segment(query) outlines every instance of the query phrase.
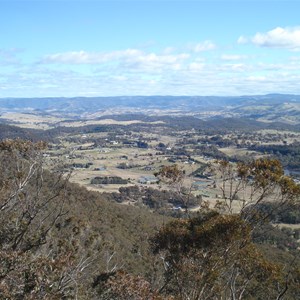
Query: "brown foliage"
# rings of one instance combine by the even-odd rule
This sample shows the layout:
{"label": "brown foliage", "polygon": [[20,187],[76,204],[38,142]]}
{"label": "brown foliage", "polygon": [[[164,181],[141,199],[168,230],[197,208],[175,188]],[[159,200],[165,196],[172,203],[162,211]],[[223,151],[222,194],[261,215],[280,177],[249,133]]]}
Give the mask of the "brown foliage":
{"label": "brown foliage", "polygon": [[163,259],[166,270],[165,274],[166,278],[165,285],[163,289],[166,294],[174,295],[180,299],[226,299],[230,298],[239,299],[243,296],[247,286],[251,283],[260,282],[263,277],[267,288],[280,277],[280,270],[278,266],[267,261],[251,241],[251,229],[248,224],[237,215],[220,215],[212,212],[202,217],[194,218],[187,220],[177,220],[170,223],[163,227],[155,237],[152,242],[154,253],[158,253]]}
{"label": "brown foliage", "polygon": [[[290,177],[284,175],[283,167],[277,159],[259,159],[248,163],[239,163],[235,165],[226,161],[218,161],[215,170],[219,177],[217,180],[223,196],[223,208],[226,213],[236,213],[238,208],[249,219],[254,217],[257,206],[264,202],[272,202],[277,204],[277,209],[281,209],[284,205],[292,203],[299,200],[300,194],[300,186],[295,183]],[[249,214],[251,210],[253,214]]]}
{"label": "brown foliage", "polygon": [[0,271],[0,297],[7,299],[58,299],[69,296],[74,295],[74,285],[69,278],[76,276],[73,266],[73,258],[68,251],[58,252],[52,252],[46,247],[47,239],[58,221],[65,215],[63,196],[66,179],[59,177],[54,181],[47,180],[49,176],[45,169],[41,150],[45,149],[46,144],[42,142],[36,143],[19,140],[5,140],[0,143],[0,191]]}
{"label": "brown foliage", "polygon": [[[102,274],[101,279],[105,281],[102,284],[102,292],[99,299],[108,299],[129,300],[127,299],[136,300],[169,300],[176,299],[171,296],[169,297],[163,297],[159,295],[158,291],[152,289],[151,284],[140,276],[136,276],[129,274],[122,270],[113,273],[107,274]],[[99,285],[99,278],[98,283]]]}

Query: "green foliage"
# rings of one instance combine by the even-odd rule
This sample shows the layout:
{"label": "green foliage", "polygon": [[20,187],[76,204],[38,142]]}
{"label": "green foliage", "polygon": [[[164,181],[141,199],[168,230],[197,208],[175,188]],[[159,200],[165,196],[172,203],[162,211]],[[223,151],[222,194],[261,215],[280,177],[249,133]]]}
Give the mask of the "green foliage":
{"label": "green foliage", "polygon": [[42,299],[46,297],[53,299],[63,298],[67,299],[75,295],[73,284],[66,278],[66,274],[75,278],[77,274],[73,273],[73,260],[67,251],[63,250],[47,255],[38,251],[43,248],[47,249],[46,244],[51,231],[55,230],[55,225],[65,214],[61,197],[65,186],[66,180],[61,177],[57,177],[56,181],[47,181],[48,174],[44,169],[43,160],[41,150],[45,149],[45,143],[32,143],[28,141],[16,140],[5,140],[0,143],[0,172],[1,176],[0,211],[0,239],[1,243],[0,250],[0,297],[6,299]]}
{"label": "green foliage", "polygon": [[268,220],[273,223],[299,224],[300,222],[300,203],[288,203],[282,206],[280,210],[278,210],[278,204],[276,203],[271,202],[267,202],[265,203],[261,203],[261,204],[257,206],[257,210],[260,215],[264,215],[268,216]]}
{"label": "green foliage", "polygon": [[249,149],[262,152],[262,153],[266,153],[270,154],[280,160],[283,165],[291,169],[299,169],[300,157],[300,144],[298,143],[292,143],[294,144],[286,145],[254,145],[249,148]]}
{"label": "green foliage", "polygon": [[122,178],[117,176],[105,176],[103,177],[96,177],[91,180],[91,184],[127,184],[128,182],[128,180]]}
{"label": "green foliage", "polygon": [[0,177],[0,207],[0,299],[76,299],[92,299],[95,292],[92,287],[93,277],[121,266],[132,273],[152,277],[153,260],[148,253],[147,237],[157,228],[161,226],[163,219],[146,211],[133,207],[123,206],[107,201],[106,196],[95,192],[90,192],[77,185],[69,183],[66,176],[59,173],[53,174],[46,172],[40,144],[35,144],[23,141],[5,141],[0,144]]}
{"label": "green foliage", "polygon": [[[188,299],[274,299],[285,296],[295,299],[299,298],[299,260],[293,257],[293,251],[297,251],[299,232],[284,229],[270,233],[272,226],[263,228],[267,220],[297,219],[299,188],[292,180],[284,175],[280,164],[274,160],[260,160],[235,166],[225,161],[218,162],[225,184],[232,182],[234,174],[238,174],[240,182],[247,184],[255,192],[250,202],[239,214],[228,210],[223,215],[207,208],[194,217],[174,220],[156,215],[145,209],[113,203],[110,199],[116,199],[120,202],[135,199],[154,208],[164,208],[165,202],[191,204],[195,200],[183,186],[186,175],[177,165],[165,167],[156,175],[175,188],[170,192],[135,187],[121,188],[119,194],[103,194],[92,192],[69,182],[66,174],[47,172],[43,155],[46,143],[33,143],[20,140],[12,141],[0,142],[0,299],[134,299],[139,300]],[[239,194],[232,192],[228,200],[243,201]],[[274,261],[267,260],[263,254],[272,255],[275,250]],[[151,252],[147,242],[151,234]],[[224,188],[224,196],[228,195],[228,189]],[[286,211],[280,212],[283,207]]]}
{"label": "green foliage", "polygon": [[271,245],[275,247],[284,251],[296,250],[300,246],[297,240],[297,231],[289,228],[284,227],[280,229],[270,224],[267,224],[255,229],[252,234],[253,241],[257,244]]}
{"label": "green foliage", "polygon": [[280,277],[280,269],[277,265],[267,261],[251,241],[251,229],[248,224],[237,215],[220,215],[214,212],[211,212],[202,216],[186,220],[181,220],[173,221],[162,228],[152,241],[152,245],[154,253],[159,253],[163,257],[166,270],[165,276],[166,280],[164,291],[167,295],[174,295],[180,299],[202,299],[213,298],[220,299],[223,297],[226,299],[234,297],[242,297],[246,286],[251,282],[252,285],[261,284],[260,280],[264,277],[266,290],[272,285],[273,281]]}
{"label": "green foliage", "polygon": [[[180,299],[235,299],[250,298],[256,289],[260,289],[259,298],[280,299],[287,293],[288,287],[287,277],[292,273],[283,271],[282,265],[267,260],[259,249],[253,242],[253,237],[259,242],[259,237],[272,239],[276,246],[281,247],[281,242],[285,239],[286,249],[297,249],[297,242],[291,243],[291,238],[278,234],[268,235],[259,231],[267,221],[269,214],[258,210],[263,203],[273,202],[276,213],[288,205],[292,205],[299,200],[300,192],[300,187],[296,185],[292,179],[285,176],[281,164],[276,160],[261,159],[248,163],[241,163],[234,165],[224,160],[216,162],[218,167],[216,171],[220,179],[226,213],[222,215],[214,211],[210,211],[197,217],[173,221],[164,226],[152,241],[152,250],[162,258],[165,269],[165,284],[162,289],[165,295],[172,295]],[[247,197],[241,200],[242,206],[240,212],[234,212],[233,207],[234,201],[240,201],[239,194],[245,195],[247,190]],[[235,181],[238,176],[239,181]]]}
{"label": "green foliage", "polygon": [[[118,193],[113,194],[115,201],[119,202],[130,201],[136,201],[136,204],[142,203],[149,207],[149,208],[157,210],[159,213],[163,213],[163,208],[170,210],[170,205],[177,207],[182,205],[182,196],[179,197],[177,193],[173,191],[164,190],[160,190],[152,188],[140,188],[137,186],[132,186],[130,187],[121,187]],[[188,207],[192,207],[200,204],[201,199],[192,195],[188,195],[189,197],[189,201],[187,201]]]}
{"label": "green foliage", "polygon": [[120,270],[116,272],[107,273],[97,277],[94,283],[94,287],[98,289],[98,293],[99,297],[98,299],[103,300],[115,299],[122,300],[126,300],[130,299],[135,300],[174,300],[174,297],[164,297],[160,296],[158,291],[152,288],[150,283],[140,276],[134,276],[128,273],[123,270]]}
{"label": "green foliage", "polygon": [[177,202],[180,202],[180,207],[185,209],[185,213],[188,214],[188,207],[192,206],[194,203],[201,204],[202,200],[202,197],[198,197],[196,202],[194,197],[192,194],[192,184],[186,180],[188,177],[184,169],[179,167],[179,166],[175,164],[170,166],[163,166],[157,174],[153,174],[159,178],[159,180],[168,185],[171,191],[176,194]]}
{"label": "green foliage", "polygon": [[178,165],[174,164],[175,165],[167,166],[163,166],[160,171],[156,174],[155,175],[163,181],[170,185],[182,182],[184,178],[185,172],[178,167]]}
{"label": "green foliage", "polygon": [[257,216],[257,207],[263,203],[272,202],[275,204],[277,210],[288,204],[294,203],[299,200],[300,192],[300,186],[295,183],[292,178],[285,176],[282,166],[278,160],[274,159],[266,159],[264,158],[249,162],[241,162],[237,164],[233,164],[227,161],[221,160],[217,161],[217,167],[213,168],[219,182],[219,187],[222,192],[224,210],[230,213],[234,213],[234,204],[237,204],[240,211],[248,220],[252,219],[256,222],[259,217],[262,221],[268,218],[268,215],[262,216]]}

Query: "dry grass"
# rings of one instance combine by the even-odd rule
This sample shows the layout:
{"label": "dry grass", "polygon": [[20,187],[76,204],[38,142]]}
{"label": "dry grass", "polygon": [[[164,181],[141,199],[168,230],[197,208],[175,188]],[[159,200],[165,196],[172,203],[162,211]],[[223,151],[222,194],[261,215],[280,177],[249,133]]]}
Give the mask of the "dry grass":
{"label": "dry grass", "polygon": [[64,119],[51,116],[41,116],[33,114],[17,113],[4,113],[0,118],[0,119],[4,119],[12,122],[17,123],[18,126],[24,128],[41,129],[45,130],[48,129],[53,128],[53,125],[57,123],[62,121]]}
{"label": "dry grass", "polygon": [[242,148],[230,147],[227,147],[223,148],[219,148],[220,151],[227,155],[231,157],[234,156],[249,156],[251,155],[258,158],[258,157],[262,157],[261,153],[254,151],[249,150]]}
{"label": "dry grass", "polygon": [[152,124],[150,125],[157,124],[161,124],[165,123],[161,121],[151,122],[145,122],[138,120],[123,121],[119,121],[111,119],[103,119],[101,120],[92,120],[82,121],[68,122],[64,122],[59,125],[62,125],[68,127],[79,127],[89,125],[127,125],[143,123],[148,124]]}

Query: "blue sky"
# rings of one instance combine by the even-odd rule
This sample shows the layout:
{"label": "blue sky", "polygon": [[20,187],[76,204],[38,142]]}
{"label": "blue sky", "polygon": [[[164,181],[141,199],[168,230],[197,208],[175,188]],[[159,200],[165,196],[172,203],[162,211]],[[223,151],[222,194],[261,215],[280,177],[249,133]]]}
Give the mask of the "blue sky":
{"label": "blue sky", "polygon": [[289,1],[263,0],[259,1],[243,0],[230,1],[222,0],[201,1],[143,0],[138,1],[66,0],[38,1],[16,0],[0,0],[0,97],[28,97],[150,95],[244,95],[275,93],[289,93],[300,94],[300,0]]}

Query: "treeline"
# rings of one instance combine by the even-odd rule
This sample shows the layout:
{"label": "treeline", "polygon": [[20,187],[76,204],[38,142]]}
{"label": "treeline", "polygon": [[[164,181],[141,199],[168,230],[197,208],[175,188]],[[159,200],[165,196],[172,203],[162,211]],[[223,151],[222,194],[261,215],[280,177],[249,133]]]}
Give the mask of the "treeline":
{"label": "treeline", "polygon": [[42,140],[47,141],[47,142],[52,141],[51,135],[48,134],[48,133],[41,130],[31,129],[26,129],[15,126],[3,124],[0,124],[0,140],[9,139],[17,139],[17,138],[29,140],[35,142]]}
{"label": "treeline", "polygon": [[278,210],[276,206],[276,203],[268,202],[267,203],[263,203],[259,205],[258,205],[257,209],[261,214],[268,215],[269,220],[273,223],[300,224],[300,203],[293,203],[285,205],[282,209]]}
{"label": "treeline", "polygon": [[128,180],[122,178],[117,176],[96,176],[98,177],[94,177],[91,181],[91,184],[127,184],[128,182]]}
{"label": "treeline", "polygon": [[284,166],[289,168],[292,169],[300,169],[300,143],[296,142],[298,143],[294,143],[286,145],[254,145],[248,148],[251,150],[253,150],[272,155],[279,159]]}
{"label": "treeline", "polygon": [[179,195],[175,191],[162,190],[151,188],[147,188],[135,186],[131,186],[129,187],[123,187],[119,188],[119,193],[111,193],[107,196],[114,201],[121,203],[128,201],[135,203],[135,205],[139,206],[142,204],[162,214],[172,214],[172,209],[182,208],[183,203],[187,203],[188,207],[189,208],[200,205],[202,199],[201,196],[196,197],[192,194],[188,195]]}

